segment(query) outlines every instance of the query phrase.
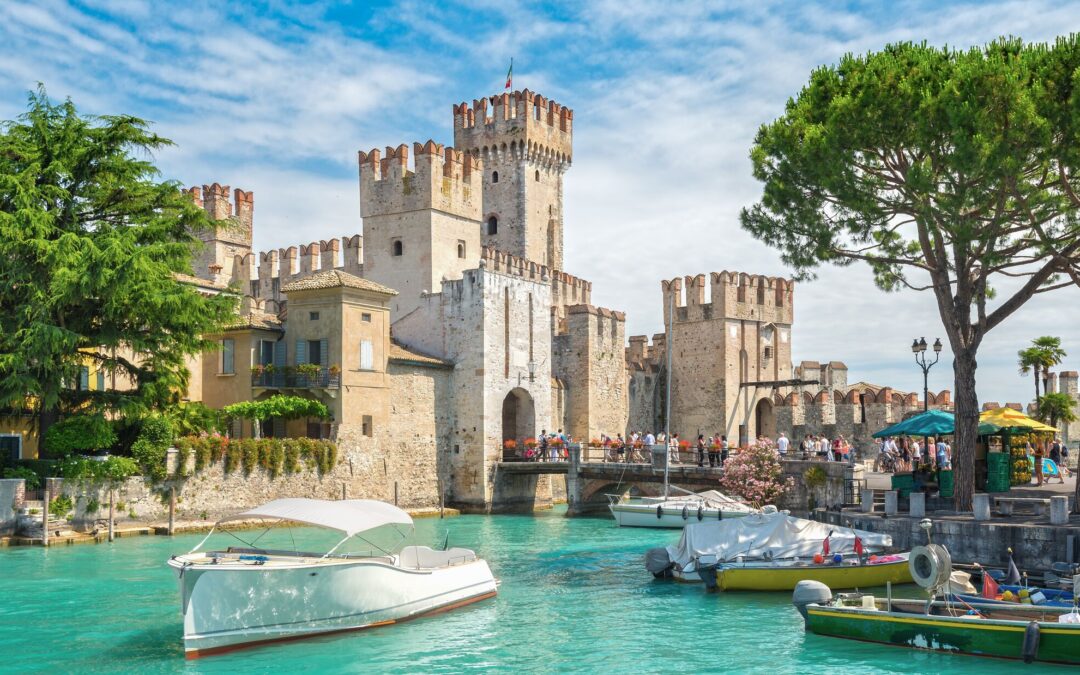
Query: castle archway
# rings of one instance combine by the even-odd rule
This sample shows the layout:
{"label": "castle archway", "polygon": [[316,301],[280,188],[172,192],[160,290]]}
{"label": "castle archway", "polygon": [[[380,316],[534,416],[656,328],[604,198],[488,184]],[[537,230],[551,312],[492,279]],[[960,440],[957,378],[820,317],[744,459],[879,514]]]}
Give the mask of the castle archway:
{"label": "castle archway", "polygon": [[758,436],[764,436],[774,441],[777,435],[775,411],[772,401],[766,398],[762,398],[757,404],[755,408],[755,420],[756,432]]}
{"label": "castle archway", "polygon": [[535,419],[535,406],[531,395],[524,389],[519,387],[510,391],[504,399],[502,409],[502,436],[504,441],[509,440],[519,441],[536,436]]}

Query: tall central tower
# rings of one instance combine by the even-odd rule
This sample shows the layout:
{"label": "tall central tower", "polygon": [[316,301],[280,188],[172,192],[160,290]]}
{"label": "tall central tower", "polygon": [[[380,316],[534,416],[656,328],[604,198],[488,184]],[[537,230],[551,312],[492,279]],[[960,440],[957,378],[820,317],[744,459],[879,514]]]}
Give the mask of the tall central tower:
{"label": "tall central tower", "polygon": [[454,107],[454,143],[456,148],[468,152],[483,161],[483,185],[482,244],[558,270],[563,270],[563,174],[571,165],[573,111],[526,89],[473,101],[471,108],[464,102]]}

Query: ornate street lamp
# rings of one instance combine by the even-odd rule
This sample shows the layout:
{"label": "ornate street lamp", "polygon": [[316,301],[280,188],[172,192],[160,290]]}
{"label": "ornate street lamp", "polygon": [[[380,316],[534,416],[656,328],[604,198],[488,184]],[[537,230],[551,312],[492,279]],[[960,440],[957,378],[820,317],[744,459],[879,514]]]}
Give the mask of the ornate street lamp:
{"label": "ornate street lamp", "polygon": [[943,347],[940,338],[936,339],[932,347],[935,354],[933,362],[928,362],[926,357],[927,343],[924,337],[913,340],[911,348],[915,356],[916,364],[920,366],[924,375],[924,412],[928,410],[928,374],[930,369],[939,361],[941,352]]}

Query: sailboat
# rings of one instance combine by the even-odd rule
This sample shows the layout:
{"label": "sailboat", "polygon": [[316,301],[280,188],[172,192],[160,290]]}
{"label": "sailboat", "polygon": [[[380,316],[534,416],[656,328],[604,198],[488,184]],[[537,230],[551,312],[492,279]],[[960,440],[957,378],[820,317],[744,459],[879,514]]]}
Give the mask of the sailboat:
{"label": "sailboat", "polygon": [[[664,446],[664,478],[662,495],[657,497],[608,494],[609,508],[618,525],[624,527],[681,528],[688,523],[746,516],[757,511],[746,503],[715,490],[694,493],[669,484],[669,454]],[[672,295],[669,302],[666,348],[666,386],[665,439],[670,439],[671,387],[671,362],[672,338],[670,330],[670,322],[674,311]],[[672,494],[673,489],[681,494]]]}

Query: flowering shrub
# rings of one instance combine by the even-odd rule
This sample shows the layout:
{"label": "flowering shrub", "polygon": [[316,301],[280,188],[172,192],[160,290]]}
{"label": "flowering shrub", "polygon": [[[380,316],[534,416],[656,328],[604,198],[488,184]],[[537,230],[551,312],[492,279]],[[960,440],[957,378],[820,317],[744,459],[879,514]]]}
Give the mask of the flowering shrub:
{"label": "flowering shrub", "polygon": [[537,440],[531,437],[525,439],[524,443],[527,448],[531,449],[537,447]]}
{"label": "flowering shrub", "polygon": [[680,449],[685,450],[689,448],[690,446],[690,442],[686,440],[680,440],[678,444],[678,445]]}
{"label": "flowering shrub", "polygon": [[506,439],[503,444],[504,449],[511,450],[516,449],[517,445],[516,440],[512,439]]}
{"label": "flowering shrub", "polygon": [[589,445],[591,447],[606,447],[608,444],[608,442],[602,442],[598,439],[595,438],[590,440]]}
{"label": "flowering shrub", "polygon": [[725,464],[721,485],[724,490],[737,495],[750,502],[753,507],[758,508],[766,504],[774,503],[795,485],[792,477],[784,477],[782,468],[775,446],[769,439],[756,442],[730,457]]}
{"label": "flowering shrub", "polygon": [[562,439],[558,437],[554,437],[549,440],[549,445],[558,447],[563,445]]}

